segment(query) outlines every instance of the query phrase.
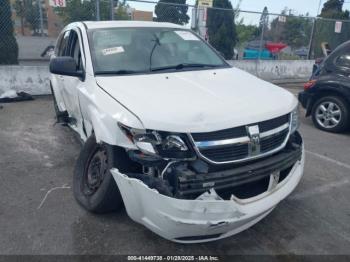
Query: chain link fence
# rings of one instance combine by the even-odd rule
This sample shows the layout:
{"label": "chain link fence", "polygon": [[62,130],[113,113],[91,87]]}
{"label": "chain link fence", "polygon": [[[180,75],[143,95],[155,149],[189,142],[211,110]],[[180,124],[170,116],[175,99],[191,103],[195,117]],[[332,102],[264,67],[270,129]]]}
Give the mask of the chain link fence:
{"label": "chain link fence", "polygon": [[[47,62],[58,35],[65,25],[73,21],[100,20],[133,20],[167,22],[181,24],[194,30],[210,43],[228,59],[247,60],[289,60],[312,59],[324,56],[324,51],[322,43],[327,42],[332,49],[350,39],[350,21],[343,21],[303,16],[292,16],[286,10],[279,14],[272,14],[265,12],[251,12],[233,9],[197,7],[193,5],[186,5],[184,0],[182,4],[171,4],[164,2],[157,2],[145,0],[0,0],[9,4],[10,15],[1,15],[0,20],[0,52],[18,52],[18,60],[21,64]],[[3,36],[12,30],[16,41],[12,41]],[[1,65],[7,62],[2,58]]]}

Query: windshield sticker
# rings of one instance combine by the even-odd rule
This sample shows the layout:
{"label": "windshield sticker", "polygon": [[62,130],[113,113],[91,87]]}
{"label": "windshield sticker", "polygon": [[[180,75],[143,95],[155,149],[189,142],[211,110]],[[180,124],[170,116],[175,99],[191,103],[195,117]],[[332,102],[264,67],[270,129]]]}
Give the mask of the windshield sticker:
{"label": "windshield sticker", "polygon": [[200,39],[196,36],[190,32],[188,31],[176,31],[174,32],[184,40],[187,41],[199,41]]}
{"label": "windshield sticker", "polygon": [[117,46],[119,47],[113,47],[105,49],[102,50],[103,55],[105,56],[119,53],[123,53],[124,52],[124,48],[121,46]]}

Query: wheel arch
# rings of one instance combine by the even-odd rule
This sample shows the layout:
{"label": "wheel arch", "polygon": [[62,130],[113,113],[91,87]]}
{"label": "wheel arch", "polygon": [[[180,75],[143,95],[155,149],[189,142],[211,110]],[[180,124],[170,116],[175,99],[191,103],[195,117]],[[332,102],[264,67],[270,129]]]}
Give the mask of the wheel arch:
{"label": "wheel arch", "polygon": [[100,113],[99,113],[95,107],[89,106],[88,109],[89,113],[88,114],[89,118],[84,118],[84,122],[86,135],[87,138],[94,134],[97,143],[104,142],[111,145],[115,145],[116,143],[116,137],[113,136],[111,130],[113,130],[110,125],[109,129],[108,126],[108,120],[106,125],[105,121],[106,123],[106,116],[104,116]]}
{"label": "wheel arch", "polygon": [[346,105],[350,106],[350,89],[338,86],[332,85],[328,85],[324,86],[322,85],[318,87],[315,87],[318,89],[314,91],[313,94],[312,98],[307,108],[306,116],[310,116],[312,112],[313,108],[318,100],[326,96],[335,96],[339,97],[344,100],[348,104]]}
{"label": "wheel arch", "polygon": [[126,136],[120,129],[118,126],[118,121],[109,114],[99,112],[97,107],[90,105],[85,109],[89,112],[85,113],[84,122],[86,137],[87,139],[92,135],[94,135],[97,143],[105,143],[112,146],[118,146],[120,147],[134,149],[135,146]]}

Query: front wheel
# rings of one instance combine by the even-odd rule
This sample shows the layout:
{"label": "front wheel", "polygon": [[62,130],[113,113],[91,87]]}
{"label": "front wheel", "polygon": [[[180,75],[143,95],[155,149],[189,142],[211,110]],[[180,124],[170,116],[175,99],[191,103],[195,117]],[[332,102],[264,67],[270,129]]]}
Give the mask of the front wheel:
{"label": "front wheel", "polygon": [[74,173],[73,185],[74,195],[79,204],[89,211],[96,213],[105,213],[117,210],[121,208],[123,202],[117,185],[110,171],[111,168],[118,167],[117,150],[113,147],[108,145],[96,143],[95,137],[91,136],[85,143],[77,161]]}
{"label": "front wheel", "polygon": [[336,133],[344,131],[348,127],[349,123],[349,110],[346,103],[342,98],[335,96],[327,96],[319,99],[314,105],[312,112],[312,119],[315,126],[320,129],[325,131],[332,132],[336,132]]}

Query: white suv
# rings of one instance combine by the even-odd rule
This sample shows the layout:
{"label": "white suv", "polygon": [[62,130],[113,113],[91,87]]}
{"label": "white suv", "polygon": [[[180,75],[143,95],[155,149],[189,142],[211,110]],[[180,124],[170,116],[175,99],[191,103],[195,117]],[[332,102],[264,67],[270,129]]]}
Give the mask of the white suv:
{"label": "white suv", "polygon": [[75,198],[83,207],[92,212],[101,213],[120,209],[124,203],[129,217],[167,239],[184,243],[204,242],[228,237],[252,226],[272,211],[276,205],[293,191],[302,177],[304,165],[304,155],[302,139],[298,132],[297,99],[286,91],[227,64],[217,52],[198,36],[186,28],[168,23],[107,21],[109,22],[79,22],[68,25],[59,36],[54,55],[50,61],[51,84],[58,121],[69,126],[78,133],[84,143],[75,169],[73,185]]}

